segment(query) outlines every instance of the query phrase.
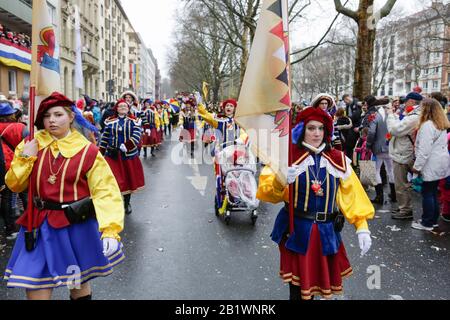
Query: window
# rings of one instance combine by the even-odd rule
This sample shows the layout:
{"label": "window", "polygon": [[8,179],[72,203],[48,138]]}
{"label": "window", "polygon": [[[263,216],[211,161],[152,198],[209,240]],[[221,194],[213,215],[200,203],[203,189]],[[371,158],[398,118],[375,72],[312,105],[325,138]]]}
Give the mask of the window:
{"label": "window", "polygon": [[56,19],[57,21],[56,15],[57,17],[56,9],[53,5],[47,2],[49,12],[52,23],[56,28]]}
{"label": "window", "polygon": [[439,81],[433,81],[433,89],[437,89],[439,86]]}
{"label": "window", "polygon": [[424,82],[423,84],[423,88],[426,89],[428,89],[428,82]]}
{"label": "window", "polygon": [[17,75],[16,71],[12,70],[10,70],[9,72],[8,70],[9,88],[10,93],[17,93]]}

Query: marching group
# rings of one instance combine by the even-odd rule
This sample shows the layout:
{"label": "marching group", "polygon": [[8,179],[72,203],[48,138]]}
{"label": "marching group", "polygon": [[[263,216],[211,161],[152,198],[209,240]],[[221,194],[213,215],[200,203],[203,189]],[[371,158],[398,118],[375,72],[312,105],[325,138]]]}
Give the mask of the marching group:
{"label": "marching group", "polygon": [[[29,299],[50,299],[54,288],[70,285],[67,267],[77,265],[78,287],[69,289],[72,300],[91,300],[92,292],[89,281],[97,277],[110,275],[114,267],[124,260],[120,235],[124,227],[125,215],[131,214],[131,195],[146,187],[141,157],[148,158],[148,147],[153,158],[167,135],[171,136],[175,125],[181,128],[179,140],[189,148],[193,158],[199,130],[203,130],[201,141],[206,145],[214,143],[215,148],[223,148],[230,144],[247,144],[249,139],[234,119],[238,103],[234,100],[225,100],[219,108],[204,105],[199,94],[183,94],[166,101],[139,100],[133,92],[125,92],[116,103],[104,104],[85,96],[76,103],[56,91],[40,103],[35,121],[38,132],[30,139],[25,125],[11,102],[6,100],[0,102],[0,131],[4,161],[2,201],[2,213],[10,240],[17,239],[5,272],[8,288],[25,288]],[[280,276],[289,286],[291,300],[308,300],[318,296],[330,297],[343,292],[342,280],[353,273],[340,235],[345,220],[354,225],[362,256],[368,252],[372,243],[368,222],[375,214],[374,204],[384,204],[383,168],[390,186],[390,201],[398,204],[398,209],[393,208],[392,219],[412,219],[411,184],[423,193],[423,218],[414,222],[412,228],[433,231],[441,214],[448,220],[450,184],[450,160],[447,131],[450,127],[444,108],[447,104],[442,95],[424,98],[419,92],[412,92],[405,97],[393,101],[367,96],[362,105],[348,95],[343,97],[345,107],[338,107],[333,97],[327,94],[319,94],[308,106],[295,108],[290,148],[295,162],[289,167],[286,182],[268,166],[262,170],[255,197],[262,201],[285,204],[277,216],[271,237],[278,244],[280,253]],[[26,209],[27,199],[33,202],[32,211],[25,209],[16,222],[15,209],[17,194]],[[365,190],[372,185],[376,190],[376,198],[370,201]],[[91,250],[85,250],[84,243],[91,243]]]}

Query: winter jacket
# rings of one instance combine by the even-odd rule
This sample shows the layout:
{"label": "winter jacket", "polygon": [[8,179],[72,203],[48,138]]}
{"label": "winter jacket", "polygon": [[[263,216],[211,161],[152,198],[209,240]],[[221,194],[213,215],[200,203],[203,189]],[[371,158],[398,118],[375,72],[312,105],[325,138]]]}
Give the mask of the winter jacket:
{"label": "winter jacket", "polygon": [[377,111],[375,107],[373,111],[372,109],[368,114],[368,125],[369,131],[367,139],[367,147],[376,155],[390,152],[389,151],[389,146],[386,138],[388,131],[386,120],[386,114],[384,108],[378,109]]}
{"label": "winter jacket", "polygon": [[448,152],[448,139],[446,130],[438,130],[431,120],[424,123],[419,130],[417,134],[415,151],[416,159],[414,166],[416,170],[421,172],[424,181],[437,181],[445,178],[450,175],[450,156]]}
{"label": "winter jacket", "polygon": [[421,108],[418,105],[413,111],[408,114],[401,121],[397,115],[393,114],[388,115],[387,120],[387,124],[388,130],[392,137],[389,147],[389,153],[393,161],[394,161],[400,164],[409,164],[413,162],[415,157],[414,152],[414,135],[420,119]]}

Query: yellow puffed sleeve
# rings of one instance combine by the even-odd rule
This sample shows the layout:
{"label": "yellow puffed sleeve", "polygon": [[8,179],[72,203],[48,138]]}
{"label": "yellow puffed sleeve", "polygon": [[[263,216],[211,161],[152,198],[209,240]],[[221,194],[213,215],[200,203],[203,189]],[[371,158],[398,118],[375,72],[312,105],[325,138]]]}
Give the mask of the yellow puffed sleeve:
{"label": "yellow puffed sleeve", "polygon": [[103,233],[101,238],[114,238],[120,241],[119,233],[124,229],[124,205],[119,187],[117,182],[107,162],[99,152],[93,166],[87,174],[88,183],[90,191],[91,197],[93,201],[99,226],[99,231]]}
{"label": "yellow puffed sleeve", "polygon": [[22,141],[16,149],[14,158],[8,171],[5,177],[5,182],[9,189],[14,193],[19,193],[23,192],[28,189],[29,180],[34,164],[37,160],[37,157],[24,158],[20,156],[22,154],[24,147],[24,141]]}
{"label": "yellow puffed sleeve", "polygon": [[259,181],[259,185],[257,193],[257,198],[262,201],[271,203],[276,204],[282,202],[289,202],[289,188],[281,184],[276,177],[275,173],[273,171],[270,167],[266,166],[262,171],[260,175]]}
{"label": "yellow puffed sleeve", "polygon": [[206,110],[206,108],[203,104],[199,104],[198,107],[198,111],[201,117],[214,128],[217,129],[218,127],[218,122],[215,118],[214,120],[214,116]]}
{"label": "yellow puffed sleeve", "polygon": [[339,208],[344,215],[351,224],[355,225],[357,231],[369,230],[367,220],[374,218],[375,210],[372,204],[354,171],[352,169],[352,173],[350,177],[344,181],[341,179],[339,188],[338,189],[336,201]]}
{"label": "yellow puffed sleeve", "polygon": [[161,118],[158,112],[155,112],[155,124],[157,129],[161,128]]}

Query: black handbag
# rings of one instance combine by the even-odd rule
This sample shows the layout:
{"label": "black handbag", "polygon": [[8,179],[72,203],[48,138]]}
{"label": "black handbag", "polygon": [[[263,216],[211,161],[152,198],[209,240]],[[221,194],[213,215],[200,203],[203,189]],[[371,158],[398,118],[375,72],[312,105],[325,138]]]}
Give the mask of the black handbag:
{"label": "black handbag", "polygon": [[82,223],[86,221],[91,218],[95,217],[95,210],[93,202],[91,198],[87,198],[71,204],[64,208],[65,215],[67,219],[71,224],[75,224]]}
{"label": "black handbag", "polygon": [[345,219],[344,215],[340,212],[338,212],[334,221],[334,228],[335,232],[339,233],[343,230],[345,223]]}

